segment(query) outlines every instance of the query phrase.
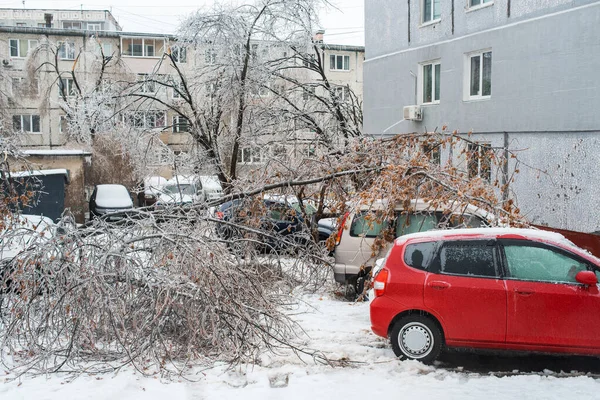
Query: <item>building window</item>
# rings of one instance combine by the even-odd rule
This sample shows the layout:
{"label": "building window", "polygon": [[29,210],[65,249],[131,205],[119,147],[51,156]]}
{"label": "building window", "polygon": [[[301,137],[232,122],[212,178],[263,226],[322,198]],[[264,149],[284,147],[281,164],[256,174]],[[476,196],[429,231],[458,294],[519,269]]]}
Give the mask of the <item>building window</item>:
{"label": "building window", "polygon": [[302,88],[302,99],[306,101],[307,100],[309,100],[315,96],[315,87],[313,86],[306,86]]}
{"label": "building window", "polygon": [[27,56],[27,54],[38,46],[38,40],[22,39],[9,39],[10,55],[12,57],[19,57],[23,58]]}
{"label": "building window", "polygon": [[205,54],[205,64],[210,65],[212,65],[216,64],[217,54],[216,50],[214,49],[206,49]]}
{"label": "building window", "polygon": [[59,93],[60,98],[64,96],[68,97],[72,97],[76,96],[76,88],[75,84],[74,79],[70,78],[62,78],[58,81]]}
{"label": "building window", "polygon": [[74,42],[58,42],[58,55],[59,59],[64,60],[74,60],[75,58],[75,46]]}
{"label": "building window", "polygon": [[468,177],[471,178],[479,177],[484,180],[489,182],[491,178],[491,170],[492,148],[489,144],[469,143],[467,155],[468,163]]}
{"label": "building window", "polygon": [[282,161],[287,160],[288,156],[286,146],[277,144],[272,147],[272,151],[273,157],[274,157]]}
{"label": "building window", "polygon": [[102,30],[102,23],[87,23],[87,30],[95,31],[99,31]]}
{"label": "building window", "polygon": [[122,55],[133,57],[160,57],[164,52],[164,39],[144,38],[122,38],[122,43],[121,47],[122,51]]}
{"label": "building window", "polygon": [[179,116],[173,116],[172,128],[174,133],[185,132],[189,132],[189,128],[190,124],[188,119],[184,117],[177,115]]}
{"label": "building window", "polygon": [[439,103],[440,99],[440,87],[441,63],[431,63],[429,64],[425,64],[422,66],[423,92],[423,104],[432,103]]}
{"label": "building window", "polygon": [[68,124],[67,117],[63,115],[62,114],[59,118],[59,133],[67,133],[68,131]]}
{"label": "building window", "polygon": [[470,71],[469,78],[469,98],[485,98],[491,96],[492,82],[492,78],[491,74],[492,70],[492,51],[488,51],[469,55],[468,58]]}
{"label": "building window", "polygon": [[184,92],[184,88],[183,84],[180,80],[176,79],[171,79],[172,93],[172,98],[175,99],[181,99]]}
{"label": "building window", "polygon": [[24,96],[35,96],[39,95],[39,82],[37,78],[32,81],[28,80],[22,77],[12,77],[12,93],[14,97],[19,95]]}
{"label": "building window", "polygon": [[29,133],[41,133],[40,126],[40,115],[13,115],[13,126],[16,131],[24,132]]}
{"label": "building window", "polygon": [[63,24],[63,29],[78,30],[82,29],[82,25],[80,21],[64,21]]}
{"label": "building window", "polygon": [[16,26],[19,27],[25,27],[28,25],[25,23],[16,23]]}
{"label": "building window", "polygon": [[139,83],[139,92],[142,93],[155,93],[156,91],[156,83],[150,75],[146,74],[137,74],[137,80]]}
{"label": "building window", "polygon": [[179,46],[172,46],[171,49],[171,53],[175,62],[182,63],[186,63],[187,61],[187,50],[185,47]]}
{"label": "building window", "polygon": [[262,148],[254,147],[245,147],[247,148],[242,148],[238,154],[238,162],[245,163],[263,163],[266,159],[265,153]]}
{"label": "building window", "polygon": [[433,141],[428,141],[422,144],[422,151],[432,164],[439,165],[441,164],[441,142]]}
{"label": "building window", "polygon": [[469,0],[469,7],[475,7],[485,5],[483,4],[493,3],[493,0]]}
{"label": "building window", "polygon": [[106,58],[112,57],[113,53],[113,45],[110,43],[101,43],[99,47],[99,49],[101,49],[103,57]]}
{"label": "building window", "polygon": [[[47,26],[45,22],[43,23],[38,23],[37,26],[39,28],[47,28]],[[50,27],[53,28],[54,26],[54,25],[52,22]]]}
{"label": "building window", "polygon": [[250,88],[250,92],[252,96],[257,97],[268,97],[271,95],[271,91],[268,85],[255,85]]}
{"label": "building window", "polygon": [[218,86],[216,82],[209,82],[205,84],[205,85],[207,96],[207,97],[211,98],[215,98],[217,94]]}
{"label": "building window", "polygon": [[350,69],[350,58],[349,56],[339,55],[330,55],[330,70],[340,70],[349,71]]}
{"label": "building window", "polygon": [[422,23],[434,22],[441,18],[441,11],[440,0],[422,0]]}
{"label": "building window", "polygon": [[144,129],[161,128],[166,126],[166,113],[163,111],[136,111],[134,112],[128,112],[124,114],[124,122],[130,126],[136,128]]}
{"label": "building window", "polygon": [[348,101],[350,98],[350,92],[348,87],[343,86],[339,86],[333,88],[335,98],[343,102]]}

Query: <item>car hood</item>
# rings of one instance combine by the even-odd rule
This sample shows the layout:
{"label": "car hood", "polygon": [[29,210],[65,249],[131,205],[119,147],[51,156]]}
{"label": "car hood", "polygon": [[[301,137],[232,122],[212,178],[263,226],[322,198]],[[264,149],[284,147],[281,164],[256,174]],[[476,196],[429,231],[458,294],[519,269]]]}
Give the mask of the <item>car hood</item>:
{"label": "car hood", "polygon": [[176,193],[170,194],[164,193],[158,198],[158,202],[164,204],[175,204],[192,203],[193,199],[191,195]]}

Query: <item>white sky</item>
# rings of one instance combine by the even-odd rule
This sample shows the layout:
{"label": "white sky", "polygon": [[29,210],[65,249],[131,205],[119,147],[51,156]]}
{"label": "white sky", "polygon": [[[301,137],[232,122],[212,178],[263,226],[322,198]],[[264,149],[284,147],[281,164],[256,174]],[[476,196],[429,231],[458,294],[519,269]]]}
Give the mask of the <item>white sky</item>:
{"label": "white sky", "polygon": [[[67,9],[110,9],[125,31],[134,32],[173,33],[182,17],[187,15],[198,8],[221,0],[170,0],[166,1],[150,0],[109,0],[105,2],[100,0],[89,0],[83,3],[75,1],[59,0],[0,0],[0,8],[44,8]],[[325,41],[334,44],[364,45],[364,0],[331,0],[329,1],[339,9],[329,8],[323,11],[320,16],[323,29],[326,29]]]}

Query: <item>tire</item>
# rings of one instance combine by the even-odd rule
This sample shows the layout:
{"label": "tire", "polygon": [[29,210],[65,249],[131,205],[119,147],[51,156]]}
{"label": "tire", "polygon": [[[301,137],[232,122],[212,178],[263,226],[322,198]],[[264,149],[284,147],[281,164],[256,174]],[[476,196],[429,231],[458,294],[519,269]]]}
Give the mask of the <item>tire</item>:
{"label": "tire", "polygon": [[421,315],[409,315],[402,318],[394,324],[390,335],[390,339],[395,355],[401,359],[406,359],[417,360],[427,364],[431,363],[437,359],[440,354],[443,347],[443,336],[441,331],[437,324],[429,317]]}

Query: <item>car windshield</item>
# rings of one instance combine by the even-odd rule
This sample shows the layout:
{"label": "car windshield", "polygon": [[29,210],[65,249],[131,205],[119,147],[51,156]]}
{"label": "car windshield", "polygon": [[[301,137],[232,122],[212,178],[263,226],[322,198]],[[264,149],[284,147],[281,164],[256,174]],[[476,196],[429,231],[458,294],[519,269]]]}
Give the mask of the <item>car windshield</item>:
{"label": "car windshield", "polygon": [[[315,207],[310,204],[306,203],[304,203],[304,207],[307,215],[309,215],[309,216],[315,213],[317,210]],[[301,213],[301,208],[299,203],[293,203],[291,206],[299,213]]]}
{"label": "car windshield", "polygon": [[189,184],[180,184],[178,185],[167,185],[162,188],[162,191],[167,194],[177,194],[181,193],[183,195],[190,195],[194,194],[194,189],[193,185]]}

